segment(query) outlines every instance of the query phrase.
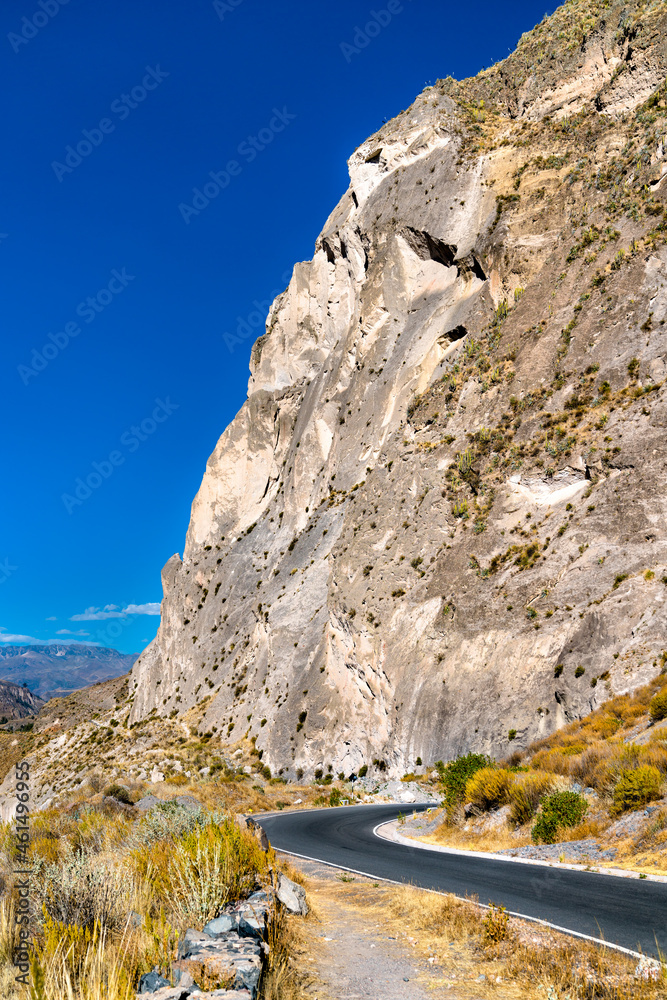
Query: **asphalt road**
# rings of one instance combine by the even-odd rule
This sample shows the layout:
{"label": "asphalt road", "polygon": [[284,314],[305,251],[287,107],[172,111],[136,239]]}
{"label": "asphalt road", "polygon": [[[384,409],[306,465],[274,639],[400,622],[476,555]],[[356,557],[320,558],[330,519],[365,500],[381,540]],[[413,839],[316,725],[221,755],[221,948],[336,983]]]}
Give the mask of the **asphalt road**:
{"label": "asphalt road", "polygon": [[393,805],[371,805],[292,812],[257,818],[265,830],[274,848],[373,876],[466,896],[477,896],[480,902],[506,906],[509,912],[548,921],[561,928],[602,939],[658,958],[658,949],[667,954],[667,883],[622,878],[581,871],[443,853],[404,846],[376,837],[373,828],[394,818],[406,808]]}

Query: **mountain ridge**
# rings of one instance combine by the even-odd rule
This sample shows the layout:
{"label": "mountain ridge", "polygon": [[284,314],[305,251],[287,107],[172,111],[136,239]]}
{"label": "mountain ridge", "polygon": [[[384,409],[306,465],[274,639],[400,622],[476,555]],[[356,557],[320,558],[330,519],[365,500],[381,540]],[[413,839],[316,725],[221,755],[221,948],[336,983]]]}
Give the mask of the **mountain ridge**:
{"label": "mountain ridge", "polygon": [[77,689],[111,679],[126,673],[131,669],[137,654],[124,654],[108,647],[80,644],[55,643],[48,645],[0,645],[0,679],[21,685],[26,684],[30,690],[45,700],[55,697],[61,697]]}

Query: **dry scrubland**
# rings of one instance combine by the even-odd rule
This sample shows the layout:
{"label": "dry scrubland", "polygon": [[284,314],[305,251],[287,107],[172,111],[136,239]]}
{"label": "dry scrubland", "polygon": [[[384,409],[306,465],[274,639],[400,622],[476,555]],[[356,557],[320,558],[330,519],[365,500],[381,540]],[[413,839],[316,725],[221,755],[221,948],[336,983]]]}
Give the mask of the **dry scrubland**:
{"label": "dry scrubland", "polygon": [[[199,929],[226,904],[245,897],[259,886],[269,886],[280,863],[233,820],[236,814],[286,808],[296,799],[307,805],[333,789],[288,786],[279,778],[272,778],[248,740],[238,748],[223,748],[210,735],[199,736],[192,721],[151,720],[129,730],[122,721],[127,685],[121,678],[48,703],[41,715],[13,731],[0,731],[4,802],[11,802],[16,761],[31,761],[32,806],[30,863],[33,868],[30,926],[35,930],[32,978],[36,1000],[127,1000],[134,997],[139,976],[155,967],[168,976],[178,940],[189,925]],[[0,826],[0,996],[12,1000],[28,995],[15,987],[12,957],[17,941],[14,922],[13,827]],[[293,978],[285,955],[286,928],[282,918],[271,926],[271,958],[263,983],[265,997],[287,996]],[[148,813],[134,807],[145,795],[153,795],[160,803]],[[136,774],[152,774],[159,763],[162,781],[141,780]]]}
{"label": "dry scrubland", "polygon": [[[107,991],[109,1000],[131,998],[139,974],[156,966],[168,973],[176,939],[188,925],[199,926],[222,905],[269,881],[277,862],[229,818],[233,814],[328,803],[354,797],[347,782],[296,786],[266,775],[251,740],[231,749],[172,720],[152,720],[132,729],[110,723],[124,714],[124,692],[121,684],[110,697],[114,705],[96,721],[76,719],[83,693],[52,705],[28,732],[0,733],[4,767],[27,756],[32,760],[36,785],[50,778],[53,804],[33,817],[35,962],[33,976],[45,1000],[93,1000]],[[440,842],[491,849],[530,842],[530,831],[544,809],[544,795],[578,785],[596,790],[597,798],[587,794],[588,812],[576,827],[556,829],[553,840],[603,835],[613,821],[662,794],[663,773],[667,772],[667,728],[662,723],[667,687],[664,674],[634,695],[613,698],[588,717],[495,765],[476,758],[477,771],[452,782],[447,776],[457,767],[443,765],[440,778],[429,779],[449,804],[449,818],[435,835]],[[471,904],[422,892],[367,884],[357,901],[369,919],[375,915],[386,931],[411,944],[432,961],[434,983],[452,982],[465,998],[474,984],[474,996],[533,997],[537,982],[544,997],[663,997],[663,984],[634,979],[636,962],[540,932],[493,911],[491,916]],[[317,893],[313,887],[314,913],[305,924],[285,923],[274,932],[274,963],[262,987],[268,1000],[293,1000],[313,994],[315,980],[301,971],[318,934]],[[646,832],[621,842],[622,863],[630,867],[667,874],[662,847],[667,839],[667,809],[661,803]],[[0,994],[13,999],[11,881],[2,897]],[[155,794],[164,804],[144,817],[131,804],[147,794]],[[464,828],[497,816],[502,809],[508,825],[479,833]],[[151,772],[158,764],[168,772],[164,780],[153,783],[130,776],[128,770]],[[1,840],[3,869],[10,867],[11,833],[5,826]],[[101,748],[87,744],[95,721],[100,723]],[[201,806],[194,811],[173,801],[179,795]],[[466,820],[462,807],[472,802],[478,815]],[[646,769],[656,768],[659,780],[645,783]],[[71,721],[71,728],[61,734],[56,718]],[[83,753],[84,775],[72,764]],[[384,772],[371,766],[370,773],[381,780]],[[347,893],[348,876],[337,887]]]}
{"label": "dry scrubland", "polygon": [[[535,843],[564,842],[595,838],[601,846],[616,846],[618,856],[609,864],[651,874],[667,875],[667,677],[663,671],[654,681],[632,694],[614,697],[584,718],[496,763],[480,755],[467,755],[439,768],[443,787],[443,823],[426,841],[490,851]],[[633,821],[633,814],[652,804],[651,816]]]}
{"label": "dry scrubland", "polygon": [[[107,803],[99,809],[82,803],[61,811],[47,810],[34,819],[30,863],[34,871],[30,915],[35,936],[32,952],[33,996],[39,1000],[129,1000],[134,997],[139,976],[157,966],[163,974],[169,975],[178,938],[188,926],[200,927],[224,906],[248,895],[259,884],[269,884],[271,859],[250,833],[242,830],[229,816],[173,805],[158,808],[140,820]],[[0,906],[0,992],[3,998],[25,997],[24,991],[15,988],[12,956],[17,943],[12,884],[8,876]],[[12,840],[10,828],[2,830],[2,869],[11,870]]]}
{"label": "dry scrubland", "polygon": [[[298,925],[290,946],[301,968],[307,967],[307,956],[322,954],[317,939],[322,932],[321,915],[335,908],[342,921],[354,921],[355,926],[366,927],[384,939],[395,938],[408,953],[412,952],[421,968],[418,980],[424,990],[435,997],[452,996],[460,1000],[594,1000],[663,1000],[667,995],[667,984],[636,977],[637,960],[553,933],[509,917],[498,909],[485,911],[472,902],[406,887],[396,887],[342,874],[337,880],[312,878],[304,880],[313,912],[305,923]],[[307,996],[330,997],[317,983],[317,960],[312,975],[303,974],[299,981]],[[335,935],[335,927],[326,931]]]}

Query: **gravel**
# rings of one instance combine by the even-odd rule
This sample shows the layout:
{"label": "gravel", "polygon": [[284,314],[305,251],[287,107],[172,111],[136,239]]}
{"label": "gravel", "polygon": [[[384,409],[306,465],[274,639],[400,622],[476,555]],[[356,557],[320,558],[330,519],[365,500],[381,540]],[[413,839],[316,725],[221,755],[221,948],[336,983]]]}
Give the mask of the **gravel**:
{"label": "gravel", "polygon": [[508,856],[536,860],[555,861],[564,860],[568,862],[587,862],[587,863],[613,860],[617,853],[616,848],[603,848],[593,839],[583,839],[585,840],[563,842],[547,845],[526,846],[501,850],[495,853]]}

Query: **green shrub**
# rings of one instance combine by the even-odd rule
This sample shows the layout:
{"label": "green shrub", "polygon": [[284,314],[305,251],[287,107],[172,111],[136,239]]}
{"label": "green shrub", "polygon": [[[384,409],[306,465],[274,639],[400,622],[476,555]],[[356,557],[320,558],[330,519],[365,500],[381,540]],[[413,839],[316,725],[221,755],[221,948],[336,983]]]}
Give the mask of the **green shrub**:
{"label": "green shrub", "polygon": [[338,806],[341,804],[342,795],[340,790],[337,787],[331,790],[328,801],[329,806],[333,807]]}
{"label": "green shrub", "polygon": [[102,928],[121,927],[127,907],[127,894],[128,884],[120,868],[115,868],[89,849],[69,850],[63,858],[55,862],[46,862],[43,857],[37,855],[33,867],[33,896],[37,912],[64,924],[77,924],[83,928],[92,928],[96,925]]}
{"label": "green shrub", "polygon": [[653,697],[650,703],[649,709],[652,721],[656,722],[667,718],[667,687]]}
{"label": "green shrub", "polygon": [[513,823],[520,826],[530,821],[536,812],[543,797],[552,791],[553,784],[552,776],[541,772],[530,772],[517,776],[509,789],[508,797],[512,807],[510,817]]}
{"label": "green shrub", "polygon": [[121,785],[115,783],[107,787],[104,794],[107,796],[112,797],[118,801],[127,804],[133,804],[131,796],[127,788]]}
{"label": "green shrub", "polygon": [[368,771],[368,766],[365,764],[359,768],[358,773],[358,777],[362,778],[365,777]]}
{"label": "green shrub", "polygon": [[625,811],[639,808],[660,797],[661,793],[662,776],[658,768],[652,765],[643,765],[633,769],[623,770],[613,792],[613,805],[611,811],[612,815],[618,815]]}
{"label": "green shrub", "polygon": [[584,675],[585,671],[585,669],[582,665],[578,665],[575,671],[575,678],[578,678]]}
{"label": "green shrub", "polygon": [[159,803],[142,818],[132,838],[134,844],[149,845],[161,840],[172,839],[177,839],[206,822],[205,813],[198,807],[190,808],[172,801]]}
{"label": "green shrub", "polygon": [[487,810],[503,805],[508,801],[509,791],[515,776],[507,769],[488,766],[480,769],[469,779],[466,785],[465,794],[466,799],[478,807]]}
{"label": "green shrub", "polygon": [[569,791],[554,792],[542,801],[542,809],[532,829],[532,838],[535,843],[554,843],[560,830],[577,826],[582,820],[588,808],[585,798],[577,793]]}
{"label": "green shrub", "polygon": [[468,781],[477,771],[490,765],[491,761],[489,757],[481,754],[470,753],[459,757],[445,765],[442,761],[436,762],[435,767],[438,772],[443,789],[445,805],[449,813],[463,802],[466,791],[466,785]]}

